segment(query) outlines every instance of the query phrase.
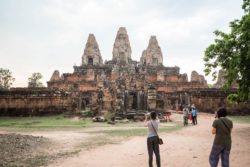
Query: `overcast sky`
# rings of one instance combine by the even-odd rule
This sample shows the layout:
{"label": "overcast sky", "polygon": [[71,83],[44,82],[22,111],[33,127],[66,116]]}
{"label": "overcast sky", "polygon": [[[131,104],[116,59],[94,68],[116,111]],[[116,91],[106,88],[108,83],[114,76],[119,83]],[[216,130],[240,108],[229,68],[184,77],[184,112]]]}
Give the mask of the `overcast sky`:
{"label": "overcast sky", "polygon": [[[81,65],[81,59],[83,52],[89,33],[93,33],[96,37],[103,60],[111,60],[114,40],[119,27],[126,27],[132,49],[132,59],[139,61],[143,50],[147,47],[151,35],[156,35],[159,44],[162,50],[164,63],[165,66],[180,66],[180,73],[187,73],[190,81],[190,74],[194,70],[203,75],[204,63],[202,59],[204,55],[204,50],[213,42],[215,37],[213,31],[217,29],[228,32],[229,30],[229,22],[241,17],[244,14],[241,8],[242,0],[0,0],[0,67],[10,69],[16,79],[13,86],[27,86],[28,78],[35,72],[39,72],[44,76],[43,80],[44,86],[50,78],[54,70],[59,70],[60,74],[65,73],[73,73],[73,65]],[[212,83],[211,77],[206,77],[209,83]]]}

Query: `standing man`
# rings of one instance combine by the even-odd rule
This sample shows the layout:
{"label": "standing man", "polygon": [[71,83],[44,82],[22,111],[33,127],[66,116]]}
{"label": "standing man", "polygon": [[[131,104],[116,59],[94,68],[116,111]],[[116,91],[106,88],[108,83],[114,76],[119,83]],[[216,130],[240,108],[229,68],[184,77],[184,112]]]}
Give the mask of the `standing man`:
{"label": "standing man", "polygon": [[157,167],[160,167],[160,156],[158,140],[158,126],[160,122],[160,121],[156,115],[156,112],[151,112],[150,115],[150,119],[148,122],[148,114],[145,115],[145,121],[144,126],[149,128],[148,129],[147,146],[149,158],[149,167],[153,167],[153,152],[155,153],[156,159]]}
{"label": "standing man", "polygon": [[229,158],[231,147],[231,142],[232,144],[231,138],[231,134],[233,126],[233,122],[230,120],[226,118],[227,113],[226,109],[221,107],[221,108],[218,109],[217,112],[216,118],[213,123],[212,134],[215,134],[215,136],[211,152],[209,158],[210,166],[213,167],[217,167],[219,161],[219,157],[221,157],[221,163],[222,167],[229,167]]}
{"label": "standing man", "polygon": [[186,105],[183,110],[184,126],[187,126],[188,124],[189,112],[188,105]]}
{"label": "standing man", "polygon": [[192,108],[192,113],[191,111],[192,115],[192,121],[193,125],[197,125],[197,112],[194,106]]}

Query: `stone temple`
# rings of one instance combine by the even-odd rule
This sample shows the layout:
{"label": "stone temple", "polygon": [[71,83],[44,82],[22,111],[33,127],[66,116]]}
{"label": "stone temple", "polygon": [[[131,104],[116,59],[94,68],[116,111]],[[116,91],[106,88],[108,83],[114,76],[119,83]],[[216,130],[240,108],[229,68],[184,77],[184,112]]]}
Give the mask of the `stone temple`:
{"label": "stone temple", "polygon": [[[124,27],[120,27],[117,33],[113,47],[113,59],[103,63],[102,57],[96,40],[93,34],[89,35],[82,57],[82,64],[79,66],[74,66],[74,73],[65,73],[60,76],[58,71],[55,71],[51,78],[51,80],[47,82],[49,88],[58,88],[66,90],[73,90],[80,93],[80,110],[83,110],[87,107],[97,106],[98,110],[105,109],[113,109],[120,114],[127,114],[130,112],[143,110],[164,110],[167,108],[175,109],[178,105],[178,99],[172,93],[186,89],[201,88],[207,88],[207,83],[203,76],[199,75],[197,72],[193,72],[191,81],[189,82],[186,74],[179,74],[179,67],[165,67],[163,64],[163,55],[157,40],[156,36],[151,36],[147,48],[143,51],[139,62],[133,60],[131,56],[132,52],[127,31]],[[185,103],[190,103],[188,98]]]}
{"label": "stone temple", "polygon": [[164,115],[172,110],[177,110],[181,104],[194,104],[199,112],[214,112],[218,107],[222,106],[226,107],[230,114],[249,114],[250,102],[242,104],[231,104],[225,99],[229,93],[234,93],[238,90],[233,88],[226,94],[221,88],[225,82],[224,75],[224,71],[219,72],[218,80],[213,89],[209,88],[204,77],[195,71],[192,72],[190,82],[186,74],[180,74],[179,67],[165,67],[163,63],[163,55],[156,36],[151,36],[148,45],[142,53],[139,63],[132,59],[132,52],[127,31],[122,26],[117,33],[113,47],[113,56],[111,60],[103,62],[99,47],[94,35],[90,34],[86,43],[82,57],[82,61],[80,66],[74,66],[74,72],[60,75],[59,71],[55,70],[50,80],[45,88],[12,88],[9,90],[0,90],[0,116],[23,116],[57,114],[63,113],[76,114],[84,110],[91,111],[95,116],[109,110],[117,118],[124,118],[139,119],[143,118],[145,112],[154,110]]}

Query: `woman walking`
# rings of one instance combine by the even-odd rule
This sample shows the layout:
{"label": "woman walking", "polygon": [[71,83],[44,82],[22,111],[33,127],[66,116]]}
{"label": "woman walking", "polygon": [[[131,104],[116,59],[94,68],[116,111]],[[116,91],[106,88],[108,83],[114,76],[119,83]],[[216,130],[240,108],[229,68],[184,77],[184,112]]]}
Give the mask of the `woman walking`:
{"label": "woman walking", "polygon": [[232,121],[226,118],[227,112],[225,108],[219,108],[217,111],[216,118],[213,123],[212,135],[213,134],[215,134],[215,136],[212,148],[209,159],[210,165],[212,167],[217,167],[219,160],[220,155],[221,157],[221,163],[222,167],[229,167],[229,156],[231,148],[231,134],[233,126],[233,125]]}
{"label": "woman walking", "polygon": [[148,129],[147,146],[149,158],[149,167],[153,167],[153,152],[155,153],[156,159],[157,167],[160,167],[160,156],[158,140],[158,134],[157,136],[158,130],[158,125],[160,121],[159,120],[157,116],[156,117],[156,112],[151,112],[150,114],[150,120],[148,120],[148,117],[149,115],[145,115],[145,122],[144,126],[149,128]]}

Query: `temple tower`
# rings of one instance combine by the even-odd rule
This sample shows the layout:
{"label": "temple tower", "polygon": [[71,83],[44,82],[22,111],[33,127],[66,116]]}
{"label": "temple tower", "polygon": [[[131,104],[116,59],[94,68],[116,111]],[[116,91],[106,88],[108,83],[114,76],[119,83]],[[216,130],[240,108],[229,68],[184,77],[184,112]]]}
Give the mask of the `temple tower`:
{"label": "temple tower", "polygon": [[55,70],[52,75],[50,81],[56,81],[60,80],[60,74],[58,70]]}
{"label": "temple tower", "polygon": [[82,58],[82,65],[99,65],[103,64],[103,62],[98,45],[95,38],[94,34],[89,34],[89,36],[87,42],[85,46],[84,52]]}
{"label": "temple tower", "polygon": [[208,88],[208,86],[207,81],[206,81],[204,76],[199,74],[195,71],[192,71],[191,76],[191,82],[200,82],[203,86],[204,88]]}
{"label": "temple tower", "polygon": [[154,66],[159,66],[163,65],[163,58],[162,54],[161,49],[158,44],[158,42],[156,38],[156,36],[151,36],[149,42],[147,49],[143,51],[140,61],[141,65]]}
{"label": "temple tower", "polygon": [[127,36],[127,32],[125,28],[126,27],[120,27],[117,33],[117,34],[113,48],[113,60],[118,63],[127,64],[131,58],[131,49],[128,34]]}

